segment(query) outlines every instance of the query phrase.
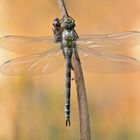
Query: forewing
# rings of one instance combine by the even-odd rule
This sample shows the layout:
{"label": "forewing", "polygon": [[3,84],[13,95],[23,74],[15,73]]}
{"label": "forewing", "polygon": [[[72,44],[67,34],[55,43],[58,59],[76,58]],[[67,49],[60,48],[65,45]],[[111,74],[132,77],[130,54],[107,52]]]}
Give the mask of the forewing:
{"label": "forewing", "polygon": [[54,41],[53,37],[46,36],[36,37],[28,37],[22,36],[8,35],[10,36],[5,36],[1,38],[0,39],[0,47],[2,47],[3,48],[17,53],[28,54],[40,53],[44,51],[46,51],[54,47],[54,46],[57,47],[55,46],[60,46],[60,43],[54,43]]}
{"label": "forewing", "polygon": [[108,53],[97,52],[93,51],[85,51],[84,49],[80,48],[78,48],[81,60],[82,66],[83,68],[89,72],[97,73],[108,74],[114,74],[125,73],[129,73],[136,72],[140,70],[140,62],[137,60],[131,57],[127,56],[120,55]]}
{"label": "forewing", "polygon": [[58,49],[54,48],[56,49],[52,49],[49,51],[37,54],[35,54],[18,58],[10,60],[4,63],[0,68],[1,73],[8,75],[37,75],[48,74],[54,72],[58,70],[63,66],[64,60],[63,55],[61,55],[62,50]]}
{"label": "forewing", "polygon": [[108,51],[106,52],[118,51],[129,48],[133,47],[139,44],[140,44],[140,32],[136,31],[131,31],[129,32],[123,32],[111,34],[105,35],[85,35],[79,36],[79,39],[77,41],[77,45],[84,46],[87,48],[98,51],[104,51],[102,52]]}

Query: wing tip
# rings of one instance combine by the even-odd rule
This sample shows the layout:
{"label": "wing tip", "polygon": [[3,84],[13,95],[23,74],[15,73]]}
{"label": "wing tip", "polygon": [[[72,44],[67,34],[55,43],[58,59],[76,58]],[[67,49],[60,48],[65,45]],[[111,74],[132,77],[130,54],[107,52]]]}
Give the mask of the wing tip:
{"label": "wing tip", "polygon": [[6,35],[3,37],[8,38],[12,36],[13,35]]}
{"label": "wing tip", "polygon": [[15,35],[6,35],[1,37],[0,36],[0,40],[7,39],[13,37],[15,37]]}
{"label": "wing tip", "polygon": [[0,65],[0,73],[4,75],[10,75],[12,74],[8,73],[7,69],[8,71],[7,66],[7,65],[10,61],[11,63],[11,60],[7,60],[7,61]]}

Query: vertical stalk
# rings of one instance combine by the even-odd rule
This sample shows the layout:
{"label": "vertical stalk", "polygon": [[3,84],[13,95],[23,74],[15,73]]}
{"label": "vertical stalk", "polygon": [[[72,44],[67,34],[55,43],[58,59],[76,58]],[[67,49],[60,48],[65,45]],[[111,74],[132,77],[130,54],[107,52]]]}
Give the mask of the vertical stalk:
{"label": "vertical stalk", "polygon": [[58,4],[62,14],[62,16],[68,17],[68,13],[66,7],[64,0],[57,0],[58,2]]}
{"label": "vertical stalk", "polygon": [[[90,129],[89,114],[88,107],[88,103],[86,93],[86,89],[85,85],[84,78],[81,65],[80,60],[78,53],[73,53],[72,62],[74,70],[75,80],[77,92],[77,96],[79,109],[79,113],[80,129],[80,139],[83,140],[91,140]],[[62,16],[68,17],[68,14],[64,0],[57,0],[62,14]]]}

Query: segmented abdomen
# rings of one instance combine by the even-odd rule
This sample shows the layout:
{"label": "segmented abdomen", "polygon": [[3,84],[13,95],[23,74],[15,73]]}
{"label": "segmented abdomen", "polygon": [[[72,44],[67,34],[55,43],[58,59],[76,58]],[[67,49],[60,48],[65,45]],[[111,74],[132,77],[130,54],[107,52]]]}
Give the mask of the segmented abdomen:
{"label": "segmented abdomen", "polygon": [[70,98],[71,84],[71,62],[72,50],[68,48],[65,48],[65,52],[66,66],[66,88],[65,95],[66,93],[65,98],[65,114],[66,122],[66,126],[70,125]]}

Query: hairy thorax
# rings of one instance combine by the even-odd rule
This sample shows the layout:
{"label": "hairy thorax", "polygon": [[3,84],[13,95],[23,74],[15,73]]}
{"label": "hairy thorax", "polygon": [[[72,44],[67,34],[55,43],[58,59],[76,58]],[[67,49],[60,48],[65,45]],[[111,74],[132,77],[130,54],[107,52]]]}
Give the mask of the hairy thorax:
{"label": "hairy thorax", "polygon": [[75,35],[73,30],[64,30],[62,34],[62,42],[64,47],[70,48],[74,48],[76,45],[75,39]]}

